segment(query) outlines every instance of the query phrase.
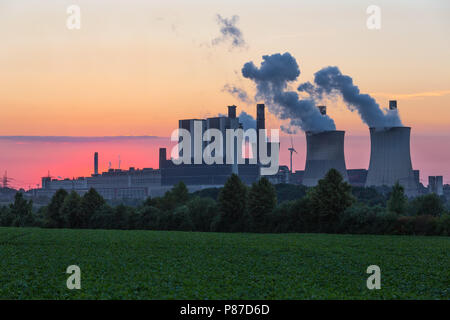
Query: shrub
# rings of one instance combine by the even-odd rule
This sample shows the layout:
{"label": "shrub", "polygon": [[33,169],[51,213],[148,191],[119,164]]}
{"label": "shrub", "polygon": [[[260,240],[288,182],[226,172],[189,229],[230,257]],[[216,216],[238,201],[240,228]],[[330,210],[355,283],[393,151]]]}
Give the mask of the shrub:
{"label": "shrub", "polygon": [[292,232],[294,229],[292,223],[292,208],[294,204],[294,201],[285,201],[276,207],[267,217],[267,223],[265,231],[270,232],[281,233]]}
{"label": "shrub", "polygon": [[274,187],[276,191],[276,195],[278,203],[281,203],[285,201],[291,201],[296,200],[302,198],[306,195],[307,191],[307,187],[303,185],[286,184],[282,183],[283,184],[276,184]]}
{"label": "shrub", "polygon": [[169,214],[169,223],[167,227],[168,230],[192,231],[194,230],[194,225],[191,218],[189,214],[189,208],[185,205],[178,207],[173,211],[174,212]]}
{"label": "shrub", "polygon": [[379,205],[380,206],[385,207],[386,205],[387,200],[384,194],[378,191],[377,188],[373,187],[352,187],[352,194],[356,197],[358,201],[363,203],[369,206],[375,206]]}
{"label": "shrub", "polygon": [[444,214],[436,220],[436,233],[440,235],[446,236],[450,236],[450,214]]}
{"label": "shrub", "polygon": [[440,216],[444,211],[444,205],[442,200],[439,196],[434,193],[429,194],[417,197],[411,201],[411,214],[416,215],[423,215]]}
{"label": "shrub", "polygon": [[370,207],[365,204],[359,203],[347,209],[340,217],[339,227],[338,230],[340,233],[361,234],[389,234],[392,230],[394,224],[397,218],[396,215],[387,213],[383,207],[379,206]]}
{"label": "shrub", "polygon": [[410,235],[414,233],[414,231],[415,217],[407,216],[399,216],[395,222],[394,230],[394,234],[403,235]]}
{"label": "shrub", "polygon": [[89,225],[91,228],[98,229],[113,229],[114,227],[114,209],[107,204],[103,204],[103,205],[93,212],[89,219]]}
{"label": "shrub", "polygon": [[140,219],[139,210],[136,208],[130,208],[130,210],[128,216],[128,228],[131,229],[138,229],[139,227]]}
{"label": "shrub", "polygon": [[194,230],[199,231],[211,231],[211,226],[216,216],[218,216],[218,210],[216,202],[210,198],[205,198],[195,197],[188,202],[187,206],[189,210],[189,215],[191,219],[194,226]]}
{"label": "shrub", "polygon": [[139,211],[138,218],[139,216],[138,224],[137,228],[141,229],[154,230],[159,230],[157,229],[163,230],[165,229],[165,225],[163,225],[164,221],[162,219],[163,212],[159,209],[157,207],[151,206],[143,206]]}
{"label": "shrub", "polygon": [[429,215],[421,215],[416,217],[415,216],[414,230],[414,234],[417,235],[432,235],[436,234],[436,231],[437,221],[436,217]]}
{"label": "shrub", "polygon": [[293,202],[292,205],[288,221],[289,221],[291,232],[319,232],[320,227],[319,224],[319,215],[315,211],[312,206],[312,202],[309,197],[305,197],[300,199]]}
{"label": "shrub", "polygon": [[6,227],[11,226],[14,220],[14,217],[11,211],[8,207],[4,206],[0,207],[0,226]]}
{"label": "shrub", "polygon": [[375,222],[373,224],[372,229],[374,234],[393,234],[397,218],[397,215],[393,213],[387,212],[384,208],[378,207],[378,213],[377,213]]}
{"label": "shrub", "polygon": [[357,234],[364,233],[370,213],[369,212],[369,207],[363,204],[358,204],[353,206],[349,208],[340,215],[340,219],[339,223],[338,232],[343,233]]}
{"label": "shrub", "polygon": [[129,220],[130,212],[132,209],[122,204],[120,204],[114,208],[114,212],[113,219],[112,227],[115,229],[129,229],[129,223],[128,225]]}

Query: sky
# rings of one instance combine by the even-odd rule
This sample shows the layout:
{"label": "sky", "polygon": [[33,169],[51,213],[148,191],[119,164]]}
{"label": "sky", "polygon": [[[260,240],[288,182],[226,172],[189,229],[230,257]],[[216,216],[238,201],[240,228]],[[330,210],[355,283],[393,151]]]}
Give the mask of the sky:
{"label": "sky", "polygon": [[[254,101],[245,103],[223,90],[226,84],[244,89],[252,99],[256,90],[251,81],[241,76],[242,66],[250,60],[259,65],[263,55],[288,52],[297,59],[301,72],[299,82],[311,81],[315,72],[326,66],[338,66],[342,72],[351,76],[362,92],[371,94],[381,106],[386,107],[389,99],[397,99],[400,115],[404,124],[412,127],[412,151],[413,165],[425,174],[445,173],[450,159],[450,22],[450,2],[443,0],[413,1],[369,1],[229,0],[225,1],[61,0],[1,0],[0,8],[0,136],[66,136],[89,137],[120,136],[150,136],[169,137],[182,118],[200,118],[225,113],[227,105],[236,104],[240,110],[255,115]],[[86,142],[67,141],[63,152],[58,153],[61,142],[49,141],[48,157],[40,153],[42,141],[28,141],[25,137],[23,141],[0,139],[0,170],[20,180],[35,184],[38,177],[50,170],[61,176],[78,173],[87,175],[91,170],[91,148],[86,148]],[[370,150],[369,137],[367,126],[340,101],[327,101],[328,111],[335,121],[337,129],[346,130],[346,147],[348,167],[367,167]],[[158,143],[140,143],[134,139],[135,152],[129,149],[125,141],[96,141],[93,147],[111,158],[122,157],[143,167],[155,165],[152,161],[146,164],[147,154],[157,154]],[[236,25],[242,33],[246,45],[233,48],[231,41],[213,41],[221,36],[216,14],[226,18],[238,16]],[[67,7],[74,4],[81,8],[81,29],[69,30],[66,25]],[[365,24],[369,16],[365,11],[372,4],[381,8],[381,29],[369,30]],[[284,123],[267,114],[267,127],[277,128]],[[294,136],[303,154],[304,134],[300,131]],[[293,167],[301,169],[305,166],[300,154]],[[74,160],[58,167],[53,161],[63,163],[65,158]],[[80,153],[89,160],[78,161]]]}

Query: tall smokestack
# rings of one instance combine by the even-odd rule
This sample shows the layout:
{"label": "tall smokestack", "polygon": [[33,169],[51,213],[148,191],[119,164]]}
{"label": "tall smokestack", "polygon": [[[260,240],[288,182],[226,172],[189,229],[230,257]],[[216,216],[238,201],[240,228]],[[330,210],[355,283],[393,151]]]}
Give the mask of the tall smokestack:
{"label": "tall smokestack", "polygon": [[166,155],[166,148],[160,148],[159,151],[159,169],[160,169],[165,166],[165,161],[167,160]]}
{"label": "tall smokestack", "polygon": [[397,108],[397,101],[395,100],[390,100],[389,103],[389,110],[396,110]]}
{"label": "tall smokestack", "polygon": [[98,152],[95,152],[94,157],[94,175],[98,175]]}
{"label": "tall smokestack", "polygon": [[317,106],[317,107],[322,115],[326,115],[327,113],[327,111],[326,106],[320,105],[322,106]]}
{"label": "tall smokestack", "polygon": [[236,117],[236,106],[234,105],[230,106],[228,106],[228,117],[232,119],[235,119]]}
{"label": "tall smokestack", "polygon": [[265,129],[265,104],[257,104],[257,129]]}
{"label": "tall smokestack", "polygon": [[257,137],[257,162],[259,165],[259,149],[260,145],[259,138],[259,130],[261,129],[265,129],[265,104],[257,104],[257,117],[256,121]]}

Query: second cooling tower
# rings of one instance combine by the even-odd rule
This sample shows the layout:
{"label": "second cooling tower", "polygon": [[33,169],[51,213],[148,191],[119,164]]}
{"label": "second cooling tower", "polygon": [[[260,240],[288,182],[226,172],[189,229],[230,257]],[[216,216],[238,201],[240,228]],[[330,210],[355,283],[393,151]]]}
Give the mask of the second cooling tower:
{"label": "second cooling tower", "polygon": [[416,196],[418,193],[418,186],[415,180],[410,155],[410,127],[384,127],[382,128],[370,128],[371,148],[370,163],[366,182],[366,186],[392,186],[398,181],[405,189],[406,196]]}
{"label": "second cooling tower", "polygon": [[306,132],[307,152],[305,170],[303,178],[303,184],[306,186],[313,186],[317,185],[318,181],[324,177],[330,169],[334,168],[341,173],[345,181],[348,181],[348,177],[346,168],[344,152],[344,143],[345,131],[324,131],[322,132]]}

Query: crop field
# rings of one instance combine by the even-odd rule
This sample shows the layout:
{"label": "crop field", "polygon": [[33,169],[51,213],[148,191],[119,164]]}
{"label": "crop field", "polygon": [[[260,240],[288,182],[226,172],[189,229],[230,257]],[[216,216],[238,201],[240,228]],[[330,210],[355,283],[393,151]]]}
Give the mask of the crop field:
{"label": "crop field", "polygon": [[[450,237],[345,235],[307,234],[232,234],[153,231],[85,230],[22,228],[0,228],[0,299],[416,299],[450,299]],[[369,290],[365,283],[369,276],[366,272],[368,265],[378,265],[381,269],[381,290]],[[66,286],[68,265],[78,265],[81,270],[81,290],[69,290]]]}

